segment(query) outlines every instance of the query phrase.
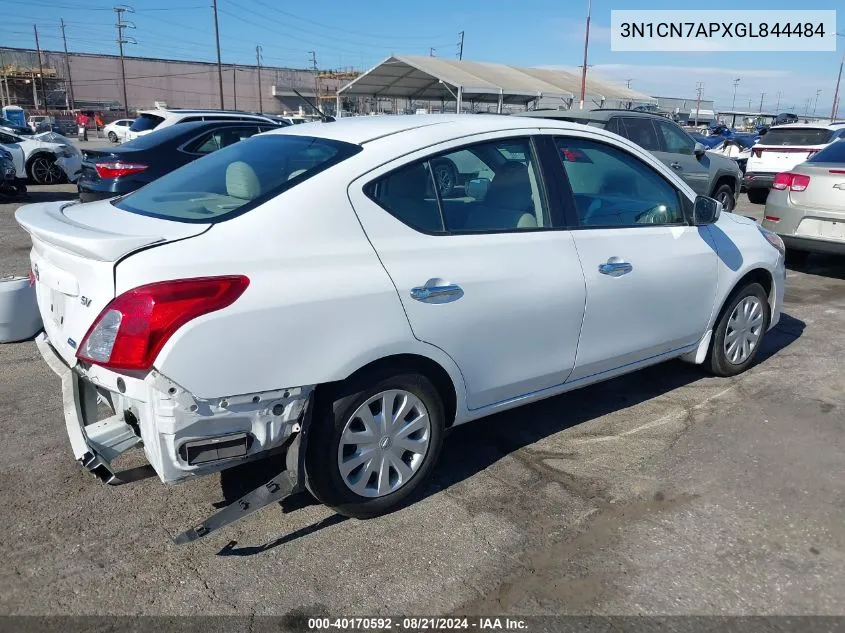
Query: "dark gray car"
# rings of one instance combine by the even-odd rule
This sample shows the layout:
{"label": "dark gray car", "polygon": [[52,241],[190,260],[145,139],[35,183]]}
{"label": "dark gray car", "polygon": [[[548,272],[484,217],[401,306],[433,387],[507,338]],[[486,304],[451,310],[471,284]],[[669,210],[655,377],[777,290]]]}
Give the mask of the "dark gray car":
{"label": "dark gray car", "polygon": [[659,160],[671,168],[698,194],[712,197],[720,201],[727,212],[733,209],[740,190],[742,174],[736,162],[727,157],[706,153],[707,149],[703,144],[697,142],[678,125],[664,116],[637,111],[624,110],[599,109],[595,110],[538,110],[519,113],[523,116],[557,119],[590,125],[608,130],[628,139],[654,154]]}

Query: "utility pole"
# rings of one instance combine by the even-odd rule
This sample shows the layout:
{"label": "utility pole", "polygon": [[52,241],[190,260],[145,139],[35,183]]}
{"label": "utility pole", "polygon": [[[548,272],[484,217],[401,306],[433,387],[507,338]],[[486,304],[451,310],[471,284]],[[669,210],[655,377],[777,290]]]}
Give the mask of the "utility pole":
{"label": "utility pole", "polygon": [[[44,87],[44,83],[42,59],[38,35],[37,26],[33,24],[39,67],[39,80],[41,91],[41,96],[43,103],[43,110],[46,115],[47,109],[47,96]],[[35,108],[38,109],[37,97],[35,100]]]}
{"label": "utility pole", "polygon": [[730,109],[734,110],[735,108],[735,104],[737,88],[741,80],[740,78],[736,78],[733,82],[734,92],[733,91],[732,108]]}
{"label": "utility pole", "polygon": [[628,79],[626,79],[626,88],[630,89],[631,87],[631,83],[632,79],[630,78]]}
{"label": "utility pole", "polygon": [[237,110],[237,95],[236,80],[236,76],[237,68],[233,64],[232,68],[233,76],[233,109]]}
{"label": "utility pole", "polygon": [[61,18],[61,28],[63,41],[66,66],[68,78],[68,85],[69,105],[71,110],[75,109],[73,91],[73,87],[69,57],[67,46],[64,21]]}
{"label": "utility pole", "polygon": [[761,93],[761,97],[760,101],[759,112],[762,113],[763,107],[763,102],[765,95],[765,93]]}
{"label": "utility pole", "polygon": [[695,125],[698,125],[700,117],[700,106],[701,96],[703,89],[704,82],[697,82],[696,90],[697,92],[696,115],[695,121]]}
{"label": "utility pole", "polygon": [[215,37],[216,41],[217,61],[219,87],[220,109],[224,109],[223,83],[220,42],[218,21],[217,0],[212,0],[212,6],[214,19]]}
{"label": "utility pole", "polygon": [[823,90],[819,89],[816,92],[815,101],[813,109],[813,116],[815,116],[819,97],[822,91]]}
{"label": "utility pole", "polygon": [[776,115],[778,113],[780,108],[779,107],[782,94],[779,90],[777,93],[777,102],[775,110]]}
{"label": "utility pole", "polygon": [[132,8],[125,5],[113,8],[117,15],[117,21],[116,26],[118,34],[118,39],[121,70],[122,86],[125,116],[129,117],[129,112],[126,82],[124,52],[123,45],[130,42],[124,36],[123,29],[130,27],[123,20],[123,13],[127,11],[134,12]]}
{"label": "utility pole", "polygon": [[584,48],[584,57],[581,76],[580,107],[583,111],[586,95],[586,80],[588,56],[588,50],[591,10],[591,0],[588,0],[588,8],[586,22]]}
{"label": "utility pole", "polygon": [[462,30],[459,34],[460,38],[459,45],[458,60],[462,60],[463,51],[464,45],[464,35],[466,34]]}
{"label": "utility pole", "polygon": [[263,114],[263,97],[261,81],[261,58],[260,60],[261,52],[261,46],[257,44],[256,49],[257,72],[258,78],[259,107],[259,112]]}
{"label": "utility pole", "polygon": [[[831,115],[831,121],[835,120],[838,114],[839,104],[839,97],[840,85],[843,72],[843,66],[845,66],[845,50],[843,50],[843,55],[840,64],[838,76],[836,84],[832,108]],[[845,37],[845,33],[837,33],[837,36]]]}
{"label": "utility pole", "polygon": [[320,104],[319,86],[318,77],[318,68],[316,56],[316,51],[310,51],[311,57],[311,64],[314,75],[315,93],[315,103],[319,108]]}

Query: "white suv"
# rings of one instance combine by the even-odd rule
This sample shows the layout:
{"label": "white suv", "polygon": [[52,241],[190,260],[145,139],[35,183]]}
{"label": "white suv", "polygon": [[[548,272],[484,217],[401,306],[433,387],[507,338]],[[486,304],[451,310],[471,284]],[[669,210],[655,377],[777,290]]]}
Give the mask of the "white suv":
{"label": "white suv", "polygon": [[129,127],[125,137],[125,141],[130,141],[149,132],[183,122],[223,120],[254,121],[268,122],[277,125],[284,125],[272,117],[245,112],[221,110],[158,108],[156,109],[139,111],[139,115]]}
{"label": "white suv", "polygon": [[752,148],[743,181],[750,202],[757,204],[764,204],[775,177],[778,173],[787,172],[833,142],[845,136],[845,120],[826,125],[812,124],[790,124],[773,127]]}

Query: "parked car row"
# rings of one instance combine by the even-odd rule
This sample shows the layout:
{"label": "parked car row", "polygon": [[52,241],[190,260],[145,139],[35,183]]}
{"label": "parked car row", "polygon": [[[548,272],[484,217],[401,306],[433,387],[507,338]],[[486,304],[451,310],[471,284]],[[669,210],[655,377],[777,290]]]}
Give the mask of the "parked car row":
{"label": "parked car row", "polygon": [[[59,183],[68,179],[70,172],[63,167],[63,161],[81,161],[81,152],[71,140],[55,132],[45,132],[27,136],[22,136],[0,129],[0,147],[12,152],[17,178],[26,179],[36,184],[46,185]],[[68,169],[74,169],[71,164]]]}
{"label": "parked car row", "polygon": [[[783,242],[751,220],[731,213],[710,196],[720,188],[716,157],[700,156],[693,143],[645,117],[632,122],[658,137],[654,152],[610,131],[607,118],[590,127],[544,118],[429,115],[361,118],[269,129],[261,122],[206,121],[173,125],[84,160],[86,178],[118,181],[160,175],[144,186],[112,200],[32,204],[19,208],[15,218],[31,236],[33,280],[45,331],[36,342],[46,361],[62,379],[69,440],[78,461],[106,481],[120,481],[113,460],[138,445],[163,482],[173,483],[286,449],[288,470],[272,491],[308,488],[320,501],[349,516],[368,517],[392,510],[425,481],[437,459],[447,428],[677,357],[722,376],[738,374],[752,365],[768,330],[780,320],[785,279]],[[441,164],[459,165],[466,177],[446,189],[434,169]],[[696,181],[670,163],[682,156],[708,165]],[[88,403],[96,400],[112,410],[103,421]],[[727,183],[734,193],[738,182],[735,165]],[[187,535],[194,539],[215,528],[204,526]]]}

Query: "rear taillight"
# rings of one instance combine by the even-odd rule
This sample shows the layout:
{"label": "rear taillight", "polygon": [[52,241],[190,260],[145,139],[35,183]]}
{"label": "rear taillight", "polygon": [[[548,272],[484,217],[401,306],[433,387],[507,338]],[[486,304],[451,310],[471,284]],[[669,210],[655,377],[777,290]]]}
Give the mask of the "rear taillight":
{"label": "rear taillight", "polygon": [[845,174],[845,169],[833,169],[829,170],[829,173],[834,174]]}
{"label": "rear taillight", "polygon": [[780,217],[765,215],[764,218],[765,220],[770,222],[777,223],[780,221]]}
{"label": "rear taillight", "polygon": [[130,290],[113,299],[102,311],[85,336],[77,352],[77,358],[106,367],[116,369],[146,370],[151,368],[156,356],[167,341],[182,325],[198,317],[227,307],[239,298],[249,285],[249,279],[244,276],[221,276],[175,280],[150,284]]}
{"label": "rear taillight", "polygon": [[136,163],[126,163],[119,161],[112,162],[96,163],[95,168],[99,177],[105,179],[116,178],[141,172],[147,169],[148,165]]}
{"label": "rear taillight", "polygon": [[788,172],[783,172],[776,175],[771,188],[778,190],[784,190],[788,189],[791,191],[800,192],[806,190],[810,182],[810,177],[802,174],[796,174]]}
{"label": "rear taillight", "polygon": [[752,149],[752,152],[753,156],[758,158],[761,157],[763,149]]}

